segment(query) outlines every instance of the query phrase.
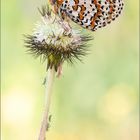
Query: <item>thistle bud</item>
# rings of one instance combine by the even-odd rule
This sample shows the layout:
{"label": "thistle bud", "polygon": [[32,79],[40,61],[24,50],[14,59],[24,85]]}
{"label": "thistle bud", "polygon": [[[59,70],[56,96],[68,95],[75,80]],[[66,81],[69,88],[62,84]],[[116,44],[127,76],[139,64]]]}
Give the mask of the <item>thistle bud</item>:
{"label": "thistle bud", "polygon": [[39,12],[41,13],[42,19],[41,21],[36,24],[36,26],[33,31],[32,35],[26,35],[25,41],[25,45],[32,54],[37,57],[40,56],[43,60],[43,61],[47,60],[47,68],[51,68],[54,67],[56,71],[57,71],[60,65],[65,61],[72,63],[77,59],[81,61],[81,57],[85,55],[87,52],[87,43],[91,38],[92,37],[88,36],[82,34],[77,30],[71,28],[68,22],[55,15],[54,12],[47,7],[42,7],[41,11],[39,8]]}

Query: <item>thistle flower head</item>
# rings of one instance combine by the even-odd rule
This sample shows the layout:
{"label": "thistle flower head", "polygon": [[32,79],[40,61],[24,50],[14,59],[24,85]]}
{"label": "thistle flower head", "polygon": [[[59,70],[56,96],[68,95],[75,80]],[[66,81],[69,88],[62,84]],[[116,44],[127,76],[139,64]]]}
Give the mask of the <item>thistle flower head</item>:
{"label": "thistle flower head", "polygon": [[41,56],[42,60],[46,60],[47,58],[48,64],[47,68],[52,68],[53,66],[57,72],[58,67],[65,61],[67,61],[73,63],[75,59],[81,60],[81,56],[85,55],[87,51],[87,47],[86,45],[87,41],[91,39],[91,37],[89,36],[81,35],[80,32],[71,28],[68,22],[63,20],[57,16],[47,7],[43,7],[41,8],[43,9],[39,10],[42,16],[42,20],[41,21],[37,23],[32,35],[26,35],[25,44],[25,45],[32,54],[36,56],[36,57]]}

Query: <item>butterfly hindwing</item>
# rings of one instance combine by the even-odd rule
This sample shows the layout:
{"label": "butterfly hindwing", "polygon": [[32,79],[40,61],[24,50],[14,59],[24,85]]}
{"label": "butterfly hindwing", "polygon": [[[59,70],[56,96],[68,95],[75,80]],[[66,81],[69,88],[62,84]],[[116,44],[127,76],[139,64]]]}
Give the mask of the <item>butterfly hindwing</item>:
{"label": "butterfly hindwing", "polygon": [[63,1],[59,8],[60,13],[65,13],[71,20],[85,28],[87,28],[94,31],[98,29],[99,28],[103,27],[110,23],[114,20],[120,15],[123,8],[123,1],[121,0],[63,0]]}

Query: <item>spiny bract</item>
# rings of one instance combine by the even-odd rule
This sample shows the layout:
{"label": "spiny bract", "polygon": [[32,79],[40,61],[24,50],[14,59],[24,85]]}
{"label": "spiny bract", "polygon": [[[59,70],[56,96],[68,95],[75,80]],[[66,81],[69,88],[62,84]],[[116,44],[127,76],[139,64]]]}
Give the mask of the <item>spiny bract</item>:
{"label": "spiny bract", "polygon": [[56,12],[63,18],[69,17],[71,20],[85,28],[87,28],[93,31],[97,30],[97,29],[105,26],[110,23],[114,20],[120,15],[123,8],[123,0],[50,0],[51,4],[54,5],[55,12]]}

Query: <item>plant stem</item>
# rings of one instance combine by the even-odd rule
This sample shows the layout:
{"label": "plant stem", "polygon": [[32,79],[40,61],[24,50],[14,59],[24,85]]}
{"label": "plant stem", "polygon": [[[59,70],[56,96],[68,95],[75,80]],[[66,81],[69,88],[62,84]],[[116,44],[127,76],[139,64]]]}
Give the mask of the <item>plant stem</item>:
{"label": "plant stem", "polygon": [[46,140],[46,131],[48,127],[48,119],[49,111],[51,100],[52,91],[55,74],[55,72],[54,68],[51,69],[49,69],[46,77],[47,81],[45,83],[45,99],[46,97],[45,102],[45,107],[44,109],[43,120],[42,120],[40,132],[38,140]]}

